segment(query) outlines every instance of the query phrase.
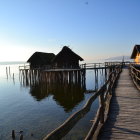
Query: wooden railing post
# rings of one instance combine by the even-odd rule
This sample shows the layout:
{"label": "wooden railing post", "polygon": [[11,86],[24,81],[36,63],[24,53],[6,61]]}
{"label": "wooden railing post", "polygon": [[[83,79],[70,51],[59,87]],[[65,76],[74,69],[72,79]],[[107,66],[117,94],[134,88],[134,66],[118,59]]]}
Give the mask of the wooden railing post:
{"label": "wooden railing post", "polygon": [[84,69],[86,69],[86,62],[84,65]]}
{"label": "wooden railing post", "polygon": [[130,73],[133,81],[137,88],[140,90],[140,72],[139,68],[136,67],[136,64],[131,64],[130,67]]}
{"label": "wooden railing post", "polygon": [[104,96],[105,88],[104,86],[102,93],[99,97],[100,101],[100,123],[102,123],[103,125],[104,121],[104,117],[105,107],[105,103]]}
{"label": "wooden railing post", "polygon": [[101,103],[100,112],[101,110],[100,115],[100,123],[102,123],[103,125],[104,121],[104,102],[101,94],[100,99],[101,99]]}

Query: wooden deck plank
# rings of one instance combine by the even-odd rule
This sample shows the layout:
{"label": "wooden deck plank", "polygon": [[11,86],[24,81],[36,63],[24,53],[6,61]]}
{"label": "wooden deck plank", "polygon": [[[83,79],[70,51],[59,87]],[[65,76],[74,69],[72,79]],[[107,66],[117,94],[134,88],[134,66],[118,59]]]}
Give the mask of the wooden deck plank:
{"label": "wooden deck plank", "polygon": [[118,81],[117,86],[115,90],[115,94],[112,97],[111,103],[110,106],[109,116],[107,120],[102,129],[98,138],[100,140],[117,140],[115,139],[123,140],[127,139],[128,140],[140,140],[140,93],[136,88],[133,83],[129,74],[129,70],[127,69],[123,69],[123,72],[122,72]]}

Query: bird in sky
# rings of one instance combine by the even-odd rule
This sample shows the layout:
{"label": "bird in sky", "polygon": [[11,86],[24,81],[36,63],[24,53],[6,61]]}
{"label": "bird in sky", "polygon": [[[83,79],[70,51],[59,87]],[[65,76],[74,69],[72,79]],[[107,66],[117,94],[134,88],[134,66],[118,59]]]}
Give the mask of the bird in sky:
{"label": "bird in sky", "polygon": [[87,6],[89,4],[87,0],[85,3]]}

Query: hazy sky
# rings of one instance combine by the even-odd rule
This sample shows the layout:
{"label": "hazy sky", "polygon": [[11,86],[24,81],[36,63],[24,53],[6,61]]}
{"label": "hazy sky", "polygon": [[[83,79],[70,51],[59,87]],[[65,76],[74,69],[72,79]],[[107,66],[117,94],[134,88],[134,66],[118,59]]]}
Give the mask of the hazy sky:
{"label": "hazy sky", "polygon": [[68,45],[71,49],[82,57],[88,62],[91,61],[95,61],[94,59],[102,58],[106,58],[114,56],[126,55],[130,55],[133,47],[136,44],[140,44],[140,0],[0,0],[0,61],[26,61],[30,55],[36,51],[52,52],[56,54],[59,52],[64,45]]}

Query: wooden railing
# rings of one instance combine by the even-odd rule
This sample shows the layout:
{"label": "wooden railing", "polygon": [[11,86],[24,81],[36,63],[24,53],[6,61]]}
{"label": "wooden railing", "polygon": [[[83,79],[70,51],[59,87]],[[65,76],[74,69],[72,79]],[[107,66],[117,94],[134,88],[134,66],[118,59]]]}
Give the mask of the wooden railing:
{"label": "wooden railing", "polygon": [[101,89],[102,92],[99,95],[100,102],[100,106],[97,112],[95,119],[93,120],[93,124],[88,134],[85,139],[85,140],[89,140],[92,139],[96,140],[100,130],[104,123],[107,119],[108,115],[110,102],[112,95],[115,84],[116,81],[119,75],[122,70],[122,69],[121,65],[117,65],[119,66],[115,66],[117,67],[115,68],[114,69],[110,74],[108,79]]}
{"label": "wooden railing", "polygon": [[78,66],[80,67],[73,67],[75,66],[71,67],[63,67],[57,66],[47,65],[43,65],[41,66],[37,65],[33,67],[28,64],[21,66],[19,66],[19,70],[25,70],[29,69],[27,70],[32,69],[45,70],[58,69],[79,69],[82,67]]}
{"label": "wooden railing", "polygon": [[25,69],[23,70],[30,69],[30,65],[28,64],[24,64],[23,66],[19,66],[19,70]]}
{"label": "wooden railing", "polygon": [[132,79],[137,88],[140,90],[140,65],[132,64],[130,64],[130,71]]}
{"label": "wooden railing", "polygon": [[86,64],[82,64],[81,63],[80,68],[91,69],[103,67],[105,67],[104,63],[84,63]]}
{"label": "wooden railing", "polygon": [[109,77],[105,84],[92,96],[91,97],[87,102],[82,109],[76,112],[69,117],[64,123],[49,134],[42,140],[53,140],[60,139],[66,135],[80,119],[90,110],[92,104],[98,96],[100,99],[100,106],[97,113],[96,118],[86,138],[84,139],[88,140],[92,138],[93,136],[96,137],[95,135],[97,135],[97,130],[99,133],[99,128],[101,128],[101,123],[102,125],[105,121],[106,120],[109,108],[110,98],[111,100],[112,93],[115,83],[115,82],[121,71],[121,65],[117,65],[119,66],[115,66],[111,67]]}
{"label": "wooden railing", "polygon": [[126,63],[124,62],[105,62],[103,63],[88,63],[82,64],[81,63],[80,68],[91,69],[103,69],[108,68],[114,66],[116,66],[121,65]]}
{"label": "wooden railing", "polygon": [[[74,66],[70,68],[69,66],[68,69],[103,69],[109,67],[115,66],[118,65],[122,65],[122,62],[106,62],[102,63],[89,63],[81,64],[77,67],[74,67]],[[35,65],[37,66],[33,67],[33,69],[67,69],[67,67],[62,67],[50,65],[41,65],[43,66]],[[27,63],[22,66],[19,66],[19,70],[21,70],[32,69],[32,68],[29,63],[27,64]]]}

